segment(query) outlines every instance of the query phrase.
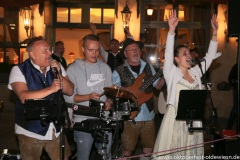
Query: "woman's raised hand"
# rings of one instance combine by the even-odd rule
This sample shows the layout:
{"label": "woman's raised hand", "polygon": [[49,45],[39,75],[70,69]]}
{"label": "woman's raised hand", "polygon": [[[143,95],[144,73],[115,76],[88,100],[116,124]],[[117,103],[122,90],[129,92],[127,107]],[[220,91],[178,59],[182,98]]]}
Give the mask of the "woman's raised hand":
{"label": "woman's raised hand", "polygon": [[218,15],[214,14],[213,13],[211,21],[211,25],[214,31],[217,31],[218,29],[218,25],[217,16]]}
{"label": "woman's raised hand", "polygon": [[174,34],[176,27],[178,24],[178,20],[176,12],[177,11],[172,9],[169,13],[169,17],[167,17],[169,26],[169,32],[172,34]]}

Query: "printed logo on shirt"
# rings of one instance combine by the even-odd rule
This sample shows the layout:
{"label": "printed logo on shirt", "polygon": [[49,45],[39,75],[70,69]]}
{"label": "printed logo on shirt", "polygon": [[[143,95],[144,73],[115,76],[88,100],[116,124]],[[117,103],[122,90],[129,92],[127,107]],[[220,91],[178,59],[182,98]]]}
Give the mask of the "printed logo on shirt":
{"label": "printed logo on shirt", "polygon": [[105,80],[104,77],[103,79],[104,74],[91,74],[90,78],[87,80],[87,86],[90,87],[91,87]]}

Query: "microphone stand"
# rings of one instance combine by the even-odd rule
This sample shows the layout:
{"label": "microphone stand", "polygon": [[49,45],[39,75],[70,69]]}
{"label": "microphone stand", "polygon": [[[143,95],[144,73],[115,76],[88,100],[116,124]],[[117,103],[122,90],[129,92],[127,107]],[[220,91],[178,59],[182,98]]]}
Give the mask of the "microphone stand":
{"label": "microphone stand", "polygon": [[57,122],[60,127],[61,127],[62,131],[63,132],[59,135],[61,135],[60,139],[61,137],[61,141],[60,156],[61,160],[64,160],[65,146],[65,124],[64,126],[65,115],[63,111],[62,112],[63,102],[65,102],[63,98],[62,89],[62,83],[59,73],[56,68],[54,68],[55,78],[59,79],[60,81],[60,88],[58,92],[57,93],[58,97],[57,102],[58,111],[57,109]]}
{"label": "microphone stand", "polygon": [[[115,132],[116,138],[115,136],[116,139],[114,140],[118,141],[114,144],[116,144],[115,149],[115,151],[112,158],[114,159],[118,159],[120,157],[119,146],[119,134],[120,128],[119,130],[120,126],[120,121],[117,120],[116,125],[117,125],[116,128]],[[120,98],[116,97],[116,108],[115,108],[118,113],[119,110],[119,99]]]}
{"label": "microphone stand", "polygon": [[[209,131],[212,136],[211,151],[213,155],[214,151],[214,147],[215,148],[214,144],[213,140],[214,142],[215,127],[216,129],[215,124],[216,120],[218,125],[218,118],[217,114],[216,109],[214,106],[213,101],[211,96],[211,92],[208,88],[208,86],[206,76],[206,66],[205,68],[205,76],[202,69],[202,65],[200,61],[198,60],[200,59],[196,59],[196,61],[201,71],[203,77],[202,78],[202,83],[204,84],[205,88],[205,90],[207,90],[208,95],[210,99],[211,105],[211,112],[210,116],[211,120],[211,125]],[[218,127],[219,129],[219,124]],[[204,64],[206,65],[206,63]],[[220,132],[219,133],[220,135]]]}

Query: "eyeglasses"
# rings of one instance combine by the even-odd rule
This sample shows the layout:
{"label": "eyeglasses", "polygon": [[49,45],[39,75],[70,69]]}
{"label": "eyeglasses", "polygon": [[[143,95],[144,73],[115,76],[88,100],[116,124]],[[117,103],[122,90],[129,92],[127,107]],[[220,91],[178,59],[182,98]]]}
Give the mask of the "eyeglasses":
{"label": "eyeglasses", "polygon": [[136,51],[140,51],[140,48],[131,48],[133,49],[126,50],[124,51],[132,52]]}

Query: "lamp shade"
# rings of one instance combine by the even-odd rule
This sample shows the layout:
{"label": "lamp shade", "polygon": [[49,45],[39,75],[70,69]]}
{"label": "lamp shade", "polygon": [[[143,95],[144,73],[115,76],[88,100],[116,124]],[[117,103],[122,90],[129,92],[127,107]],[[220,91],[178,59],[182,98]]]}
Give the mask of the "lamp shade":
{"label": "lamp shade", "polygon": [[27,37],[30,38],[33,36],[33,32],[32,32],[34,28],[33,25],[33,21],[34,17],[33,16],[33,12],[31,8],[32,7],[24,7],[24,8],[20,10],[20,13],[23,19],[24,28],[26,31]]}
{"label": "lamp shade", "polygon": [[126,4],[123,10],[121,11],[123,24],[124,28],[126,26],[129,26],[129,24],[131,16],[131,12],[127,4],[127,1]]}
{"label": "lamp shade", "polygon": [[148,9],[147,10],[147,15],[151,16],[153,14],[153,10],[154,9],[150,8]]}
{"label": "lamp shade", "polygon": [[74,52],[70,52],[69,55],[70,56],[75,56],[75,53]]}
{"label": "lamp shade", "polygon": [[32,11],[30,7],[26,7],[22,9],[22,14],[21,12],[24,24],[24,27],[28,27],[29,28],[31,24],[30,25],[31,17],[31,13]]}

